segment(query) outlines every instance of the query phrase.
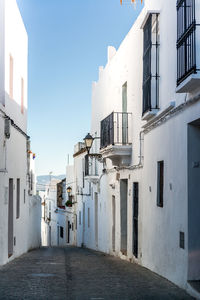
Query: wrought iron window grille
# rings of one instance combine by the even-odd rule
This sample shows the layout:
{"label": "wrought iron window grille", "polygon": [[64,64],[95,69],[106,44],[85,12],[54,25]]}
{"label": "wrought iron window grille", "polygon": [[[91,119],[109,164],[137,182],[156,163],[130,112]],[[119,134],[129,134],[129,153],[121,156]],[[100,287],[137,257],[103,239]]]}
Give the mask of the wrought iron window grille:
{"label": "wrought iron window grille", "polygon": [[159,109],[159,77],[160,79],[159,70],[159,49],[160,45],[159,36],[159,13],[155,14],[150,14],[145,25],[143,30],[144,32],[144,38],[143,61],[143,116],[147,111],[151,111],[153,109]]}
{"label": "wrought iron window grille", "polygon": [[196,27],[200,25],[200,24],[196,24],[195,7],[195,0],[178,0],[177,3],[177,61],[177,86],[186,79],[189,75],[197,73],[200,69],[197,68],[196,49]]}

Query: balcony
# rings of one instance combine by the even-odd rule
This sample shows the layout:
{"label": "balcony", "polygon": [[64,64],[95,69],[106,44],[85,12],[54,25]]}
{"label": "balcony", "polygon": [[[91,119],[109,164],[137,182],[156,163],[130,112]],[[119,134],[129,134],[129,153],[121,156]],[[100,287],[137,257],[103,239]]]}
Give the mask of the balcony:
{"label": "balcony", "polygon": [[192,92],[199,87],[200,81],[200,62],[199,45],[196,38],[200,34],[200,29],[196,21],[195,12],[195,0],[178,0],[177,3],[177,84],[176,93],[183,93]]}
{"label": "balcony", "polygon": [[131,113],[123,112],[112,112],[111,114],[101,121],[101,141],[100,152],[103,158],[107,158],[111,159],[113,166],[125,166],[130,165],[131,161],[132,148],[131,135],[132,116]]}
{"label": "balcony", "polygon": [[93,183],[97,183],[99,178],[98,171],[98,165],[97,158],[93,157],[89,157],[88,153],[85,157],[85,180],[86,180]]}

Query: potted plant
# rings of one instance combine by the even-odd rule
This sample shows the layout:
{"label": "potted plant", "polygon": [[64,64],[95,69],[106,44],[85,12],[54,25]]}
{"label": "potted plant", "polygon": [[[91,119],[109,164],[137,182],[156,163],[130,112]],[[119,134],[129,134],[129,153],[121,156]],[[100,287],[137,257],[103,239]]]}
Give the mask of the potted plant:
{"label": "potted plant", "polygon": [[72,207],[72,202],[73,201],[69,200],[64,204],[68,207]]}

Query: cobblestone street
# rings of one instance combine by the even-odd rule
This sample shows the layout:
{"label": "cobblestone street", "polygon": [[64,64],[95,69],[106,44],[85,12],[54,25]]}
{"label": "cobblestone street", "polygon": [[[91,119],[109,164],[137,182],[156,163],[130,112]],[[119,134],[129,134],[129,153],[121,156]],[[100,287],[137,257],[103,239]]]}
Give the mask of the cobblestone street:
{"label": "cobblestone street", "polygon": [[129,299],[192,299],[189,295],[166,280],[151,272],[135,264],[132,264],[114,257],[90,250],[70,247],[64,248],[42,248],[38,250],[32,251],[24,255],[3,267],[0,268],[0,299],[91,299],[95,300],[108,299],[120,299],[124,300]]}

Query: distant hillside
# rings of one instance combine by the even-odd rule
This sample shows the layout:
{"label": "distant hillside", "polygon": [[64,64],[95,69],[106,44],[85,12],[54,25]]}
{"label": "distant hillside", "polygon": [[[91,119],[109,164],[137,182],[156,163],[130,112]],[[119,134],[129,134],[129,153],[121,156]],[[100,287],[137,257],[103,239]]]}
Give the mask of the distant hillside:
{"label": "distant hillside", "polygon": [[[45,190],[45,186],[48,182],[49,184],[50,179],[50,175],[40,175],[42,176],[37,176],[37,190],[41,191],[44,190]],[[57,175],[57,176],[52,174],[51,177],[51,179],[59,179],[61,180],[65,178],[65,175]]]}

